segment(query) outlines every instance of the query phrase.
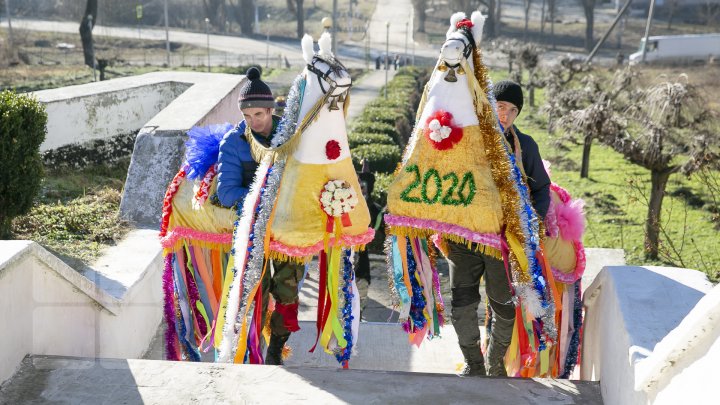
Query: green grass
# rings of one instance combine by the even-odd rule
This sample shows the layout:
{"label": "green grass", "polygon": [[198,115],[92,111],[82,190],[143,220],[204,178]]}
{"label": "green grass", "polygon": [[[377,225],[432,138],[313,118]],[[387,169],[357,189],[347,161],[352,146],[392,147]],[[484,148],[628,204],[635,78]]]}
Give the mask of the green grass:
{"label": "green grass", "polygon": [[[695,269],[705,272],[712,281],[720,280],[720,251],[716,248],[720,237],[718,218],[710,198],[697,178],[686,178],[680,174],[673,175],[668,184],[664,200],[661,219],[665,234],[661,236],[661,251],[674,252],[658,261],[645,260],[644,242],[646,217],[650,186],[650,172],[628,161],[620,154],[611,149],[596,142],[592,146],[588,179],[581,179],[579,174],[582,152],[582,145],[571,145],[567,148],[559,148],[555,142],[561,133],[553,136],[547,132],[546,118],[526,105],[515,123],[519,129],[532,136],[538,143],[543,158],[551,162],[551,179],[568,190],[574,198],[583,198],[586,202],[587,230],[583,240],[586,247],[609,248],[620,248],[625,250],[628,264],[668,265]],[[536,93],[536,106],[544,104],[544,91],[539,89]],[[498,81],[508,76],[505,72],[492,72],[493,80]]]}
{"label": "green grass", "polygon": [[38,197],[32,210],[26,215],[16,218],[13,222],[13,232],[16,239],[25,239],[35,241],[56,254],[73,267],[77,267],[90,264],[101,255],[103,249],[116,244],[129,230],[128,224],[120,219],[118,213],[121,195],[129,160],[115,167],[91,167],[80,170],[46,173],[41,193]]}

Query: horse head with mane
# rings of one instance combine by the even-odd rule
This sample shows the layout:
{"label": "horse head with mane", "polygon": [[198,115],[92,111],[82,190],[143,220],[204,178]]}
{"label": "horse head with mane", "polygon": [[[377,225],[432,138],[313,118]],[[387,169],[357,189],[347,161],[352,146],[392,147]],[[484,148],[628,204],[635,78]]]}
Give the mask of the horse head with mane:
{"label": "horse head with mane", "polygon": [[[301,40],[303,55],[307,65],[294,82],[288,95],[286,108],[277,133],[269,149],[251,139],[251,150],[260,162],[254,182],[245,200],[241,217],[236,227],[233,245],[235,253],[234,278],[229,290],[219,360],[241,362],[248,352],[252,358],[259,347],[259,327],[254,327],[253,309],[260,285],[260,280],[269,260],[307,262],[316,254],[320,255],[320,282],[328,287],[319,292],[319,309],[329,305],[330,311],[318,311],[318,341],[328,353],[334,352],[339,362],[346,362],[352,352],[352,342],[356,339],[359,305],[349,256],[351,249],[361,248],[373,238],[374,230],[369,227],[370,215],[364,198],[358,198],[360,185],[351,160],[345,125],[345,114],[349,101],[350,76],[344,66],[335,58],[330,49],[331,37],[326,33],[319,38],[319,53],[313,52],[313,39],[307,35]],[[341,300],[345,306],[341,317],[337,316]]]}
{"label": "horse head with mane", "polygon": [[554,302],[547,280],[549,270],[543,264],[539,233],[539,220],[532,206],[527,185],[510,146],[505,139],[498,121],[492,87],[487,70],[481,59],[480,44],[485,17],[475,11],[468,20],[463,12],[452,14],[449,28],[434,70],[425,88],[418,112],[414,132],[403,155],[402,164],[388,190],[388,213],[385,217],[390,236],[386,244],[390,265],[389,270],[395,296],[401,303],[401,321],[415,343],[419,344],[423,336],[437,335],[442,318],[443,304],[432,259],[435,254],[432,239],[440,250],[444,250],[447,242],[466,244],[505,261],[511,273],[516,299],[530,319],[537,319],[537,336],[541,337],[540,348],[548,348],[556,337]]}

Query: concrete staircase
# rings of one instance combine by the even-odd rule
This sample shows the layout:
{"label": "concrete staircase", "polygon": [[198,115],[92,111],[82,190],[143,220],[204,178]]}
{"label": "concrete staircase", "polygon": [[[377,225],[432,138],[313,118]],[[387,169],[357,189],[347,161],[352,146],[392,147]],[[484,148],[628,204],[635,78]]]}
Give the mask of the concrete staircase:
{"label": "concrete staircase", "polygon": [[293,366],[286,367],[176,362],[147,360],[92,359],[44,356],[27,356],[14,378],[0,388],[0,404],[32,403],[105,404],[178,404],[189,403],[212,404],[263,403],[442,404],[472,403],[481,404],[602,404],[599,383],[561,380],[460,377],[444,374],[375,371],[355,369],[346,370]]}

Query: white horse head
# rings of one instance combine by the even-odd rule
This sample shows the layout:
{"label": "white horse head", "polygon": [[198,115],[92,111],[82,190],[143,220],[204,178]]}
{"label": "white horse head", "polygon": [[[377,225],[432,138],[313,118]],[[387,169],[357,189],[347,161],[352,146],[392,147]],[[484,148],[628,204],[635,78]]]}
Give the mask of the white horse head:
{"label": "white horse head", "polygon": [[[474,50],[480,44],[485,18],[480,11],[475,11],[469,21],[464,13],[460,12],[451,16],[449,29],[446,35],[446,40],[442,45],[436,66],[428,85],[427,102],[419,122],[424,122],[428,115],[438,110],[453,111],[454,118],[456,125],[463,126],[478,125],[477,117],[473,105],[473,98],[468,83],[468,75],[472,75],[474,71],[474,64],[471,56]],[[467,108],[458,108],[458,106],[467,106]]]}
{"label": "white horse head", "polygon": [[317,107],[317,102],[324,101],[312,121],[302,134],[298,145],[293,154],[299,162],[313,164],[324,164],[333,163],[349,157],[350,153],[347,136],[344,111],[352,81],[350,76],[343,64],[336,59],[331,50],[331,37],[329,33],[323,33],[318,41],[319,52],[315,53],[313,47],[313,40],[311,36],[306,34],[301,41],[303,56],[307,64],[303,72],[305,79],[305,85],[298,120],[298,124]]}

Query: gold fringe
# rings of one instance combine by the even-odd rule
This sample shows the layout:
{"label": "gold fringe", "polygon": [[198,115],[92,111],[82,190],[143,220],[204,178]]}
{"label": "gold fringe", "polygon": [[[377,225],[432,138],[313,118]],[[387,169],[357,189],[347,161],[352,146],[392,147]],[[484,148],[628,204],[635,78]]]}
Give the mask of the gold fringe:
{"label": "gold fringe", "polygon": [[[506,174],[511,173],[511,164],[506,154],[507,141],[502,136],[498,136],[499,129],[491,107],[488,103],[475,103],[475,105],[481,133],[484,137],[485,151],[491,166],[491,173],[501,195],[503,215],[506,227],[506,233],[514,236],[521,245],[525,245],[526,241],[518,213],[521,201],[512,181]],[[486,67],[482,64],[479,49],[473,51],[474,76],[468,76],[471,82],[482,90],[483,96],[487,93],[488,72]],[[521,269],[512,249],[509,253],[509,259],[513,268],[517,270],[518,280],[515,282],[527,283],[531,281],[530,273]]]}
{"label": "gold fringe", "polygon": [[232,244],[225,244],[202,241],[179,238],[172,247],[168,248],[163,248],[163,255],[167,255],[168,253],[172,253],[176,251],[182,247],[194,246],[212,250],[218,250],[222,253],[229,253],[232,247]]}
{"label": "gold fringe", "polygon": [[[442,241],[450,241],[459,244],[463,244],[468,248],[480,252],[498,259],[502,261],[502,255],[500,251],[492,247],[471,241],[454,234],[440,233]],[[388,233],[399,237],[420,238],[428,239],[433,235],[439,233],[435,231],[426,229],[420,229],[402,226],[387,226]],[[428,246],[429,250],[435,251],[429,247],[433,242],[429,241]],[[446,254],[447,249],[445,249],[444,254]]]}
{"label": "gold fringe", "polygon": [[274,251],[270,251],[267,255],[267,259],[284,262],[289,262],[297,264],[302,264],[302,265],[306,264],[312,260],[313,255],[308,256],[304,257],[300,257],[290,256],[280,252]]}
{"label": "gold fringe", "polygon": [[345,118],[347,119],[347,116],[350,104],[350,94],[349,89],[346,93],[345,97],[345,101],[343,104],[343,113]]}

